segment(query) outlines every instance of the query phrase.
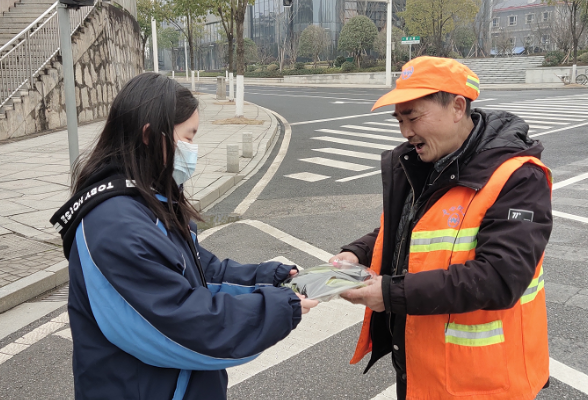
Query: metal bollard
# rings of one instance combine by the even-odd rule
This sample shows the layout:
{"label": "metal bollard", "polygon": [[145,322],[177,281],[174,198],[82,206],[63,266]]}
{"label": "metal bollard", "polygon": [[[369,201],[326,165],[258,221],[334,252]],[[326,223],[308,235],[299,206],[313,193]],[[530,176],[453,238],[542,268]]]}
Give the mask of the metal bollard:
{"label": "metal bollard", "polygon": [[251,132],[244,132],[242,135],[242,154],[244,158],[252,158],[253,156],[253,137]]}
{"label": "metal bollard", "polygon": [[227,144],[227,172],[232,173],[239,173],[239,144]]}
{"label": "metal bollard", "polygon": [[226,84],[225,77],[223,76],[217,76],[217,80],[216,97],[217,100],[226,100]]}
{"label": "metal bollard", "polygon": [[198,69],[197,74],[197,80],[200,81],[200,72]]}
{"label": "metal bollard", "polygon": [[233,72],[230,72],[229,75],[229,99],[230,101],[234,101],[234,79]]}
{"label": "metal bollard", "polygon": [[191,71],[191,88],[192,92],[194,92],[196,91],[195,84],[195,78],[194,71]]}
{"label": "metal bollard", "polygon": [[172,79],[175,79],[175,71],[172,70]]}

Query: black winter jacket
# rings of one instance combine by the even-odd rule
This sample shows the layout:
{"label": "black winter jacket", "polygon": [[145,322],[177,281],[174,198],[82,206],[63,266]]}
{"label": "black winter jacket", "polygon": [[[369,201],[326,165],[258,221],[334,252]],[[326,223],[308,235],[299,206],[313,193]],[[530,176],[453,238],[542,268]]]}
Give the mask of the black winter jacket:
{"label": "black winter jacket", "polygon": [[[381,273],[384,277],[382,286],[386,311],[372,314],[371,326],[372,344],[372,355],[366,371],[381,357],[393,351],[394,366],[399,374],[406,371],[404,345],[406,315],[424,315],[462,313],[481,309],[493,310],[510,308],[517,302],[532,280],[537,264],[545,249],[552,229],[551,197],[544,171],[528,163],[512,174],[494,204],[484,217],[477,237],[476,258],[463,264],[453,264],[446,270],[435,270],[411,274],[408,259],[411,231],[430,206],[453,186],[460,185],[479,190],[486,184],[493,173],[504,161],[517,156],[533,156],[539,158],[543,149],[541,143],[527,137],[528,126],[521,118],[506,112],[490,112],[474,109],[472,115],[475,126],[467,140],[459,150],[434,164],[420,161],[411,145],[405,143],[392,150],[383,152],[381,162],[383,186],[384,238]],[[363,265],[370,265],[374,246],[379,228],[341,249],[355,254]],[[509,209],[533,211],[533,221],[509,219]],[[411,182],[414,190],[414,206],[405,207],[405,201],[411,190]],[[403,232],[397,234],[397,228],[406,226]]]}

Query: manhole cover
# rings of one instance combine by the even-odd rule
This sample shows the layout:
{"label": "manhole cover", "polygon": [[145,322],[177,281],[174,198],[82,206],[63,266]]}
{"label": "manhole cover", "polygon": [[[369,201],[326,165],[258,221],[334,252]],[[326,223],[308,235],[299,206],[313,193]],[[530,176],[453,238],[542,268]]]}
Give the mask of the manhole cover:
{"label": "manhole cover", "polygon": [[38,253],[53,249],[54,247],[39,242],[14,235],[9,234],[0,236],[0,260],[6,260],[38,254]]}

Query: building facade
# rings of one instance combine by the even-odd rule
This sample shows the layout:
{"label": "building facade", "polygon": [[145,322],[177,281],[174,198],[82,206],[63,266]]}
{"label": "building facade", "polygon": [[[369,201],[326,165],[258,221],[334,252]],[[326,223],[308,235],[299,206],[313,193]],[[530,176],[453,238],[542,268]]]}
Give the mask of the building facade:
{"label": "building facade", "polygon": [[565,34],[569,29],[566,18],[565,7],[549,5],[541,0],[502,0],[494,4],[490,28],[492,43],[492,55],[528,54],[553,50],[557,49],[558,34]]}
{"label": "building facade", "polygon": [[[313,24],[324,28],[330,38],[327,57],[333,59],[337,54],[337,48],[340,31],[345,23],[351,18],[357,15],[366,15],[375,23],[379,30],[384,29],[386,22],[387,0],[370,1],[366,0],[293,0],[292,7],[283,7],[283,0],[256,0],[254,4],[247,7],[244,29],[244,36],[253,40],[261,53],[269,58],[278,58],[280,47],[286,45],[291,36],[295,42],[306,27]],[[210,15],[205,24],[204,33],[198,44],[201,54],[198,63],[200,69],[222,69],[225,56],[220,45],[225,40],[221,22],[215,17]],[[401,22],[395,13],[404,10],[406,0],[393,0],[393,25],[400,26]]]}

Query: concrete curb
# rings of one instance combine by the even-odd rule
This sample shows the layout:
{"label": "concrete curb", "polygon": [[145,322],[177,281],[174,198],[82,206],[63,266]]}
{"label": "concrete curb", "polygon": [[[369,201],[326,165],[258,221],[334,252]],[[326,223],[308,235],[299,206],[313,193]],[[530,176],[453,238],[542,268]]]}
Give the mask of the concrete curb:
{"label": "concrete curb", "polygon": [[69,277],[67,260],[64,260],[52,266],[0,288],[0,313],[8,310],[56,287],[68,281]]}
{"label": "concrete curb", "polygon": [[[64,260],[52,266],[0,288],[0,314],[8,310],[69,281],[68,261]],[[242,180],[255,171],[257,166],[261,162],[277,136],[279,124],[273,113],[265,108],[255,105],[265,111],[271,117],[271,124],[264,137],[260,141],[255,155],[243,170],[236,174],[218,179],[215,183],[198,193],[198,199],[194,201],[194,205],[199,211],[211,204]]]}
{"label": "concrete curb", "polygon": [[192,203],[198,211],[201,211],[217,200],[233,187],[253,172],[264,157],[276,138],[279,128],[279,124],[272,112],[257,105],[255,105],[267,112],[271,119],[270,128],[267,130],[264,138],[260,140],[255,155],[248,164],[244,167],[242,171],[231,176],[226,176],[219,179],[212,185],[195,194]]}

